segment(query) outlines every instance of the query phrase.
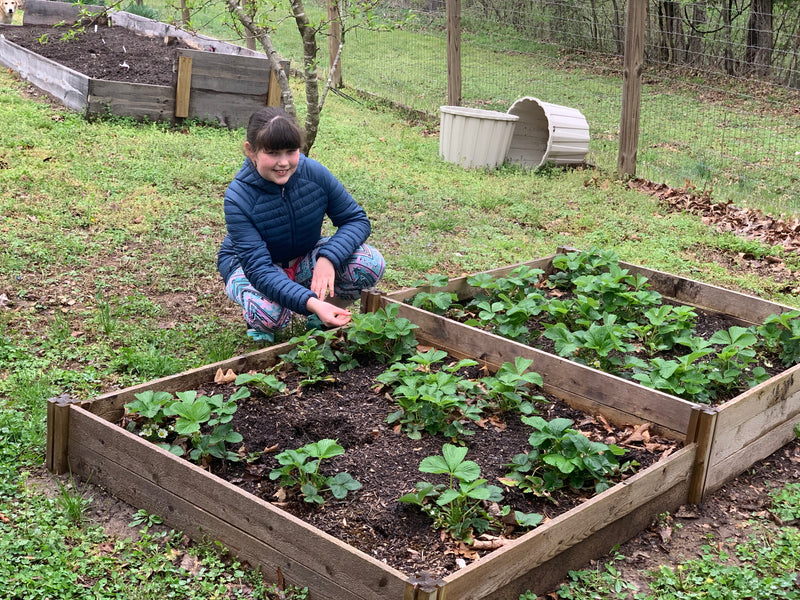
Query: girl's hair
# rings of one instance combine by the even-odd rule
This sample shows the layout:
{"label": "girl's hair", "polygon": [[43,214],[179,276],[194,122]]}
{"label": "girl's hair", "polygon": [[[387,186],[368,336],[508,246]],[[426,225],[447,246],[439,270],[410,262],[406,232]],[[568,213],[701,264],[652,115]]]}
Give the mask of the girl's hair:
{"label": "girl's hair", "polygon": [[302,148],[303,135],[294,117],[281,108],[269,106],[258,110],[250,116],[246,138],[253,152],[263,151],[294,150]]}

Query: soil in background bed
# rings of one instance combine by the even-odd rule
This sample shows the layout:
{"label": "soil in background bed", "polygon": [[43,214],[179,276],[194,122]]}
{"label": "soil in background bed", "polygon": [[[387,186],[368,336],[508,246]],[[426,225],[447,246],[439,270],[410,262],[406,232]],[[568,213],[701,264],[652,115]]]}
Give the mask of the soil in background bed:
{"label": "soil in background bed", "polygon": [[55,27],[48,25],[24,25],[4,28],[0,31],[7,39],[23,47],[73,70],[95,79],[167,86],[173,85],[173,70],[176,63],[178,49],[192,49],[188,45],[174,38],[169,38],[169,43],[164,44],[164,39],[139,35],[123,27],[110,27],[106,25],[87,26],[84,32],[62,42],[62,37],[70,32],[70,26]]}
{"label": "soil in background bed", "polygon": [[[446,439],[423,435],[422,440],[412,440],[386,423],[386,416],[396,408],[385,392],[375,389],[374,378],[387,368],[380,364],[335,374],[336,383],[305,388],[299,393],[266,397],[252,389],[250,398],[240,402],[232,424],[244,436],[243,449],[247,452],[265,452],[258,461],[248,465],[242,463],[212,464],[210,471],[249,492],[284,509],[321,530],[407,574],[426,571],[443,577],[488,552],[459,544],[432,527],[432,521],[415,507],[396,502],[401,495],[413,490],[417,481],[439,482],[437,476],[418,472],[419,462],[427,456],[440,454]],[[509,472],[504,466],[516,454],[529,449],[528,438],[532,430],[515,415],[505,415],[470,428],[476,433],[464,439],[469,451],[465,459],[477,462],[485,480],[504,489],[504,503],[521,512],[540,513],[548,520],[572,508],[592,496],[593,492],[555,494],[552,500],[539,499],[501,485],[498,479]],[[276,453],[325,438],[336,438],[346,453],[330,460],[326,476],[345,470],[364,486],[340,502],[327,495],[323,508],[295,498],[277,499],[278,486],[268,475],[277,466]],[[600,420],[572,409],[556,398],[548,397],[538,411],[545,418],[567,417],[575,421],[574,426],[598,441],[621,444],[628,452],[623,459],[639,461],[641,470],[678,448],[678,442],[649,436],[647,431],[617,430]],[[232,385],[209,384],[197,393],[230,395],[236,388]],[[298,378],[287,376],[288,389],[297,390]],[[518,537],[524,531],[508,532],[509,537]],[[491,535],[500,536],[503,532],[493,531]]]}

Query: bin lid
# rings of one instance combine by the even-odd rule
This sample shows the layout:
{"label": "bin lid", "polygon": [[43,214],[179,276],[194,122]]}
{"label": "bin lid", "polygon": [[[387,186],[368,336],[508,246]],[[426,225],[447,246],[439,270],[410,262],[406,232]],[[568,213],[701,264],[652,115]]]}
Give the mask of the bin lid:
{"label": "bin lid", "polygon": [[442,113],[475,118],[500,120],[505,121],[517,121],[519,116],[504,112],[466,107],[454,106],[441,106],[440,109]]}

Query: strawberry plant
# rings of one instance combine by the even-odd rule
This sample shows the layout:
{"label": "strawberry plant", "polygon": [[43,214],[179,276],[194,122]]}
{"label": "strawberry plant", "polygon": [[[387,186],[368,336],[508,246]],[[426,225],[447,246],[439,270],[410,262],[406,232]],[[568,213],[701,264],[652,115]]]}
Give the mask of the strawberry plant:
{"label": "strawberry plant", "polygon": [[433,435],[442,434],[452,439],[472,433],[460,422],[463,417],[477,422],[482,416],[482,403],[471,401],[469,395],[474,398],[476,387],[474,383],[458,374],[459,369],[478,364],[473,360],[463,360],[451,365],[442,365],[439,370],[433,370],[431,366],[442,361],[448,354],[443,351],[433,349],[423,353],[419,351],[406,362],[393,364],[382,374],[375,378],[378,382],[392,387],[392,396],[399,408],[387,417],[387,423],[399,423],[407,435],[413,439],[419,439],[423,431]]}
{"label": "strawberry plant", "polygon": [[[487,480],[480,477],[480,466],[473,461],[465,460],[468,448],[444,443],[441,455],[425,457],[420,463],[419,470],[424,473],[447,475],[447,483],[434,484],[424,481],[416,483],[414,491],[399,498],[400,502],[419,506],[423,512],[432,518],[434,528],[443,529],[455,539],[471,543],[474,535],[484,533],[493,525],[502,526],[500,519],[511,512],[506,505],[496,516],[489,513],[489,503],[500,503],[503,499],[502,490],[497,486],[488,484]],[[541,515],[524,513],[516,510],[513,519],[517,524],[527,528],[536,527],[543,519]]]}
{"label": "strawberry plant", "polygon": [[761,336],[764,347],[771,351],[778,353],[780,359],[787,367],[800,361],[800,311],[794,310],[778,315],[771,315],[766,318],[761,326],[757,326],[757,333]]}
{"label": "strawberry plant", "polygon": [[257,389],[263,394],[268,397],[274,394],[283,392],[287,386],[273,374],[261,373],[255,373],[244,373],[237,376],[234,383],[237,385],[252,386]]}
{"label": "strawberry plant", "polygon": [[743,331],[732,328],[726,332],[719,332],[709,341],[694,335],[699,315],[693,307],[665,303],[660,293],[650,290],[647,278],[620,267],[615,252],[592,249],[586,252],[573,252],[553,257],[550,274],[525,266],[517,268],[504,278],[485,273],[474,275],[466,281],[478,290],[473,299],[462,305],[451,305],[446,311],[446,316],[534,347],[551,348],[560,356],[696,402],[708,403],[735,395],[738,390],[755,385],[770,378],[766,370],[776,358],[788,367],[800,360],[800,310],[767,317],[762,325]]}
{"label": "strawberry plant", "polygon": [[326,476],[320,472],[322,461],[342,454],[344,450],[335,439],[324,439],[307,444],[296,450],[292,449],[282,452],[275,457],[281,466],[271,471],[270,479],[279,480],[282,486],[296,489],[302,496],[304,501],[308,503],[324,504],[323,493],[329,492],[337,499],[343,499],[349,492],[361,489],[361,484],[345,472],[340,472],[332,476]]}
{"label": "strawberry plant", "polygon": [[[457,295],[450,292],[441,291],[437,292],[431,291],[424,291],[415,295],[412,301],[412,305],[437,314],[444,314],[457,299]],[[427,276],[427,280],[419,280],[413,283],[416,288],[424,285],[430,288],[437,287],[445,287],[448,283],[448,276],[433,274]]]}
{"label": "strawberry plant", "polygon": [[528,437],[532,449],[527,453],[516,454],[509,466],[513,468],[503,482],[539,496],[550,497],[553,492],[567,486],[577,491],[591,485],[598,494],[611,486],[610,478],[636,466],[635,461],[620,465],[616,457],[626,452],[616,445],[608,445],[590,440],[579,431],[571,428],[573,421],[565,418],[557,418],[549,421],[537,416],[523,417],[523,422],[537,430]]}
{"label": "strawberry plant", "polygon": [[237,408],[237,401],[249,396],[249,391],[243,388],[237,391],[226,401],[221,393],[210,397],[197,395],[196,391],[177,392],[174,396],[167,392],[156,392],[149,390],[135,395],[136,400],[125,405],[128,422],[126,427],[130,431],[138,431],[139,435],[178,456],[188,455],[191,460],[205,465],[211,457],[237,462],[241,459],[239,455],[227,449],[227,445],[242,442],[242,436],[234,430],[230,423]]}
{"label": "strawberry plant", "polygon": [[313,330],[291,339],[290,342],[296,344],[293,348],[280,356],[284,364],[292,365],[300,373],[304,375],[304,379],[300,382],[300,386],[308,386],[323,382],[333,382],[334,378],[329,372],[328,363],[337,363],[338,359],[331,346],[338,335],[336,330],[323,331]]}
{"label": "strawberry plant", "polygon": [[414,353],[417,342],[413,331],[419,327],[405,318],[398,317],[399,306],[390,303],[386,308],[382,308],[374,312],[353,314],[352,320],[346,330],[346,338],[345,347],[351,354],[362,353],[369,354],[374,358],[388,365]]}

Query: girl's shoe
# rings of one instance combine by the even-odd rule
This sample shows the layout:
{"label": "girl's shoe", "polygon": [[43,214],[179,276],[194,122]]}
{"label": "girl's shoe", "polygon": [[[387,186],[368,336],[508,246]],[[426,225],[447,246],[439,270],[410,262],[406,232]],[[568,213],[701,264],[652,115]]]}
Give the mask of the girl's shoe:
{"label": "girl's shoe", "polygon": [[263,332],[253,329],[247,329],[247,336],[254,340],[254,341],[259,342],[270,344],[274,343],[275,338],[273,333]]}
{"label": "girl's shoe", "polygon": [[311,314],[306,321],[306,327],[307,331],[312,331],[317,330],[321,331],[326,329],[321,320],[316,314]]}

